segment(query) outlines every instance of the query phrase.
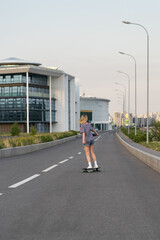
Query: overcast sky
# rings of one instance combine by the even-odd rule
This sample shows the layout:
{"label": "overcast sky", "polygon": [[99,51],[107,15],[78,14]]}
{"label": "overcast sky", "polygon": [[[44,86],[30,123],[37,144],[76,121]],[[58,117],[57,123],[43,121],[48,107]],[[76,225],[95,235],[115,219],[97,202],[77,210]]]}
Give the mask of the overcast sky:
{"label": "overcast sky", "polygon": [[[129,74],[131,82],[131,113],[135,111],[134,104],[135,100],[134,96],[135,92],[134,83],[134,64],[133,59],[125,55],[117,54],[120,51],[133,55],[136,59],[137,63],[137,109],[138,113],[146,113],[146,101],[147,97],[146,92],[146,33],[142,28],[134,25],[127,25],[122,23],[123,20],[141,24],[148,30],[150,39],[150,111],[155,113],[160,111],[160,82],[159,78],[160,74],[160,1],[158,0],[57,0],[0,0],[1,11],[0,18],[0,32],[1,36],[0,45],[0,59],[4,59],[10,57],[15,57],[27,60],[39,62],[46,66],[55,66],[76,77],[80,80],[80,91],[81,95],[85,91],[86,96],[105,98],[110,99],[110,110],[111,115],[115,111],[122,111],[122,103],[118,103],[115,82],[123,83],[128,89],[127,76],[116,72],[119,70]],[[118,85],[118,89],[124,89]]]}

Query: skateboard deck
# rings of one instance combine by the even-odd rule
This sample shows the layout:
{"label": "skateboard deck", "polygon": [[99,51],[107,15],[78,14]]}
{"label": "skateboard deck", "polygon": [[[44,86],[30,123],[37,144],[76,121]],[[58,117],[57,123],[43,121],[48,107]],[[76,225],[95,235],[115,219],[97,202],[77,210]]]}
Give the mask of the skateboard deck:
{"label": "skateboard deck", "polygon": [[98,168],[82,168],[82,173],[85,172],[91,173],[92,172],[100,172],[100,167]]}

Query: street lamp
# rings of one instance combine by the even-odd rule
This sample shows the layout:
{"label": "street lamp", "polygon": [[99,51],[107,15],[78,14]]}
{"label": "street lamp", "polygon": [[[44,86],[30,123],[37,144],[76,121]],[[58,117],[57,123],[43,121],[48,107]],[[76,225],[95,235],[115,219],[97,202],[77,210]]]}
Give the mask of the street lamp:
{"label": "street lamp", "polygon": [[145,31],[147,35],[147,137],[146,141],[148,145],[149,140],[148,142],[149,136],[149,35],[147,30],[143,25],[136,23],[134,23],[126,21],[121,21],[125,24],[131,24],[136,25],[142,27]]}
{"label": "street lamp", "polygon": [[124,87],[125,92],[124,99],[124,111],[126,111],[126,86],[123,84],[119,83],[115,83],[116,85],[120,85],[120,86]]}
{"label": "street lamp", "polygon": [[135,136],[137,133],[137,88],[136,73],[136,61],[135,57],[130,54],[129,54],[122,52],[118,52],[121,54],[129,56],[134,60],[135,64]]}
{"label": "street lamp", "polygon": [[[128,78],[128,117],[130,121],[130,78],[128,74],[124,72],[120,71],[116,71],[119,73],[125,74]],[[128,122],[128,135],[129,133],[129,120]]]}
{"label": "street lamp", "polygon": [[123,94],[118,94],[117,92],[117,96],[119,96],[123,97],[123,124],[125,119],[124,116],[125,108],[124,110],[125,103],[125,99],[124,92],[122,90],[116,89],[115,90],[115,91],[120,92]]}

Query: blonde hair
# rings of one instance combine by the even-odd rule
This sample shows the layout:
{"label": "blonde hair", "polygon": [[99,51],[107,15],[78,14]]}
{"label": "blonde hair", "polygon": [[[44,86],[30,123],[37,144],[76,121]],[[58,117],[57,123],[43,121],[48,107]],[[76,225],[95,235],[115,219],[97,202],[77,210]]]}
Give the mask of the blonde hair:
{"label": "blonde hair", "polygon": [[82,115],[79,121],[81,124],[85,124],[88,120],[88,119],[87,115],[83,114],[85,115]]}

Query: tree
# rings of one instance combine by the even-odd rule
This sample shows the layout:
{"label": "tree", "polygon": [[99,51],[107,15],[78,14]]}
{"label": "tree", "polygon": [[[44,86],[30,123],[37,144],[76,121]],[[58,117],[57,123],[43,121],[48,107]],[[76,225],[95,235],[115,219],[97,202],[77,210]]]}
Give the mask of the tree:
{"label": "tree", "polygon": [[159,141],[160,141],[160,121],[155,121],[153,125],[152,124],[151,133],[152,135],[154,140]]}
{"label": "tree", "polygon": [[30,130],[30,135],[35,135],[37,132],[37,130],[32,124]]}
{"label": "tree", "polygon": [[16,121],[12,126],[10,132],[12,136],[19,136],[20,130],[18,126],[18,124]]}

